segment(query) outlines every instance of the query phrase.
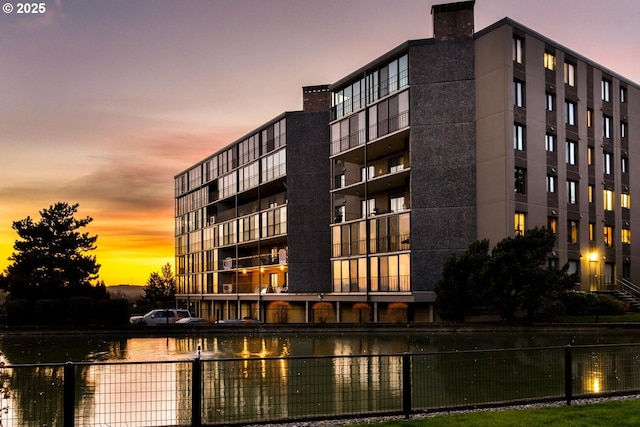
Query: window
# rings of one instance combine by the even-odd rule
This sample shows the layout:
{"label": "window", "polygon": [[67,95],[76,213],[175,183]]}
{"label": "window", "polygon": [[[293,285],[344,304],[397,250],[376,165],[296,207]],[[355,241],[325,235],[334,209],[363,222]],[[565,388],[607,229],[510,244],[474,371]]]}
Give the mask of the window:
{"label": "window", "polygon": [[612,247],[613,245],[613,227],[604,225],[606,226],[603,227],[604,233],[604,243],[606,247]]}
{"label": "window", "polygon": [[587,161],[589,166],[593,165],[594,159],[594,148],[592,147],[588,147],[587,150]]}
{"label": "window", "polygon": [[603,152],[603,173],[606,174],[611,174],[613,170],[613,156],[612,154],[607,152]]}
{"label": "window", "polygon": [[526,169],[517,167],[515,169],[515,192],[518,194],[526,194]]}
{"label": "window", "polygon": [[513,61],[519,64],[523,64],[524,54],[524,39],[519,37],[514,37],[513,42]]}
{"label": "window", "polygon": [[361,168],[361,181],[365,181],[373,178],[375,170],[373,165],[372,165],[365,167]]}
{"label": "window", "polygon": [[631,230],[629,229],[623,229],[625,228],[621,229],[621,242],[624,244],[631,244]]}
{"label": "window", "polygon": [[629,161],[627,157],[622,157],[621,160],[621,169],[622,173],[628,173],[629,171]]}
{"label": "window", "polygon": [[398,195],[396,196],[391,196],[389,199],[390,212],[399,212],[404,211],[405,207],[405,199],[403,195]]}
{"label": "window", "polygon": [[547,175],[546,186],[548,194],[549,193],[555,193],[556,191],[556,183],[557,177],[553,175]]}
{"label": "window", "polygon": [[576,163],[576,146],[577,144],[573,141],[567,140],[565,146],[565,159],[567,164],[571,165],[575,165]]}
{"label": "window", "polygon": [[628,127],[627,123],[623,122],[620,123],[620,128],[621,138],[626,138],[628,135]]}
{"label": "window", "polygon": [[555,55],[551,53],[545,52],[544,55],[544,68],[552,71],[555,70],[556,66],[556,59]]}
{"label": "window", "polygon": [[565,62],[564,65],[564,83],[570,86],[573,87],[575,86],[575,65],[570,63]]}
{"label": "window", "polygon": [[605,102],[610,102],[611,100],[611,82],[608,80],[603,79],[601,83],[601,92],[602,100]]}
{"label": "window", "polygon": [[346,207],[343,205],[335,208],[335,215],[334,222],[337,223],[341,223],[345,221],[346,215]]}
{"label": "window", "polygon": [[520,151],[524,151],[525,149],[525,128],[523,125],[519,124],[514,124],[514,149]]}
{"label": "window", "polygon": [[606,138],[612,138],[612,124],[613,120],[611,116],[603,115],[603,137]]}
{"label": "window", "polygon": [[625,87],[620,87],[620,102],[622,103],[626,103],[627,101],[627,88]]}
{"label": "window", "polygon": [[516,212],[514,216],[514,227],[515,235],[517,236],[523,236],[526,228],[526,214],[521,212]]}
{"label": "window", "polygon": [[524,82],[518,80],[514,80],[514,106],[519,107],[524,107],[525,103],[525,98]]}
{"label": "window", "polygon": [[557,234],[557,218],[555,217],[548,217],[548,222],[547,227],[553,234]]}
{"label": "window", "polygon": [[630,195],[627,193],[621,193],[621,198],[620,205],[621,207],[626,209],[630,209]]}
{"label": "window", "polygon": [[577,181],[569,180],[567,180],[567,203],[570,204],[577,204],[578,200],[578,194],[577,189],[578,185]]}
{"label": "window", "polygon": [[568,225],[567,230],[568,234],[567,236],[569,245],[570,244],[577,244],[579,240],[578,226],[578,222],[576,221],[570,220],[569,222],[568,220]]}
{"label": "window", "polygon": [[576,105],[575,103],[568,100],[566,100],[565,103],[565,123],[568,125],[572,125],[572,126],[576,125]]}
{"label": "window", "polygon": [[367,200],[362,200],[361,203],[361,215],[363,218],[372,216],[376,213],[375,204],[375,199],[369,199]]}
{"label": "window", "polygon": [[591,241],[595,241],[595,223],[589,223],[589,240]]}
{"label": "window", "polygon": [[613,211],[615,203],[614,192],[611,190],[604,189],[606,190],[603,190],[603,198],[604,210],[609,211]]}
{"label": "window", "polygon": [[546,100],[545,104],[546,108],[547,111],[551,112],[555,110],[555,95],[547,92],[545,96]]}
{"label": "window", "polygon": [[590,128],[593,126],[593,110],[589,108],[588,110],[587,108],[587,118],[586,116],[587,122],[587,127]]}
{"label": "window", "polygon": [[551,134],[546,134],[545,137],[545,147],[546,151],[551,152],[555,152],[556,148],[556,136]]}
{"label": "window", "polygon": [[594,193],[595,189],[594,185],[590,185],[592,184],[588,185],[588,202],[591,203],[589,204],[594,203]]}

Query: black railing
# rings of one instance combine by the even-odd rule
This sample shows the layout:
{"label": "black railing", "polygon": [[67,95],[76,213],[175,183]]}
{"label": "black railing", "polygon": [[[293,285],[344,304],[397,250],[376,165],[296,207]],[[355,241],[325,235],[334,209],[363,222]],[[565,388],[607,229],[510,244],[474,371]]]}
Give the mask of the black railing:
{"label": "black railing", "polygon": [[639,393],[640,389],[640,344],[627,344],[468,351],[341,356],[281,357],[257,357],[249,352],[245,358],[202,360],[198,354],[190,361],[115,363],[80,363],[25,365],[8,365],[0,367],[0,379],[2,383],[0,423],[3,427],[55,425],[67,427],[84,426],[211,426],[389,415],[409,417],[413,414],[427,411],[450,410],[555,401],[570,405],[575,399]]}

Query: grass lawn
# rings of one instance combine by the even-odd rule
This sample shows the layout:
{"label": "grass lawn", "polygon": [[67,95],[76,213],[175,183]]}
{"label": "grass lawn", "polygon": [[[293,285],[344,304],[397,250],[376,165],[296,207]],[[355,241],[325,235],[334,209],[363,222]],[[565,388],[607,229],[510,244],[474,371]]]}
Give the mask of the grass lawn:
{"label": "grass lawn", "polygon": [[591,404],[584,404],[580,405],[497,411],[484,411],[460,414],[446,415],[414,420],[400,420],[386,421],[378,423],[358,424],[358,426],[395,427],[456,427],[460,426],[487,427],[521,427],[544,426],[579,427],[632,427],[640,426],[640,400],[617,400]]}

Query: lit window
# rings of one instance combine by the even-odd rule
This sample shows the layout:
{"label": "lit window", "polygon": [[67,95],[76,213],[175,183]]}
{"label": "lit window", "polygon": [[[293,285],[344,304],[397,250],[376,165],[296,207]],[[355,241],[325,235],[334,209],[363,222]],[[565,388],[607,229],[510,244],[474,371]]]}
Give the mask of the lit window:
{"label": "lit window", "polygon": [[556,56],[551,53],[544,52],[544,67],[549,70],[553,71],[556,67]]}
{"label": "lit window", "polygon": [[576,163],[576,143],[573,141],[567,140],[565,146],[565,159],[567,164],[571,165],[575,165]]}
{"label": "lit window", "polygon": [[605,115],[603,115],[603,137],[606,138],[612,138],[612,127],[613,121],[612,117]]}
{"label": "lit window", "polygon": [[611,82],[607,80],[602,80],[601,85],[601,90],[602,100],[605,102],[610,102],[611,100]]}
{"label": "lit window", "polygon": [[587,127],[590,128],[593,126],[593,110],[591,109],[587,109]]}
{"label": "lit window", "polygon": [[362,200],[361,203],[361,214],[363,218],[372,216],[376,213],[375,204],[375,199],[369,199],[367,200]]}
{"label": "lit window", "polygon": [[555,152],[556,148],[556,136],[551,134],[546,134],[545,137],[545,147],[546,151],[551,152]]}
{"label": "lit window", "polygon": [[556,176],[552,175],[547,175],[547,192],[550,193],[555,193],[556,191]]}
{"label": "lit window", "polygon": [[631,244],[631,230],[627,229],[621,229],[621,242],[624,244]]}
{"label": "lit window", "polygon": [[621,200],[620,204],[622,208],[629,209],[630,209],[630,194],[625,193],[621,193]]}
{"label": "lit window", "polygon": [[595,241],[595,223],[589,223],[589,240],[591,241]]}
{"label": "lit window", "polygon": [[516,212],[514,216],[514,228],[515,234],[516,236],[523,235],[525,231],[526,227],[526,214],[521,212]]}
{"label": "lit window", "polygon": [[513,61],[517,63],[522,64],[523,63],[524,49],[524,39],[523,39],[519,37],[514,37],[513,42]]}
{"label": "lit window", "polygon": [[603,192],[603,194],[604,210],[609,211],[613,211],[614,209],[614,200],[615,200],[613,191],[605,189]]}
{"label": "lit window", "polygon": [[593,147],[588,147],[587,150],[587,161],[589,166],[593,165],[594,159],[594,151]]}
{"label": "lit window", "polygon": [[589,204],[594,203],[594,186],[592,185],[588,185],[588,202],[591,203]]}
{"label": "lit window", "polygon": [[405,200],[403,195],[398,195],[400,196],[393,196],[389,198],[390,210],[390,212],[400,212],[404,210],[405,208]]}
{"label": "lit window", "polygon": [[576,104],[573,102],[567,100],[566,102],[565,100],[565,123],[569,125],[576,125]]}
{"label": "lit window", "polygon": [[603,152],[603,173],[606,174],[611,174],[613,170],[613,156],[612,154],[607,152]]}
{"label": "lit window", "polygon": [[546,103],[545,101],[546,106],[546,110],[551,112],[555,110],[555,96],[551,93],[546,93]]}
{"label": "lit window", "polygon": [[553,217],[548,217],[548,226],[547,228],[554,234],[558,233],[557,232],[557,218]]}
{"label": "lit window", "polygon": [[524,86],[524,82],[518,80],[514,80],[514,105],[517,107],[524,107],[524,99],[525,93]]}
{"label": "lit window", "polygon": [[577,244],[579,239],[578,230],[578,222],[576,221],[568,221],[567,233],[568,231],[567,237],[568,243],[573,244]]}
{"label": "lit window", "polygon": [[605,226],[603,227],[604,231],[604,243],[606,247],[612,247],[613,245],[613,227],[609,226]]}
{"label": "lit window", "polygon": [[573,87],[575,86],[575,65],[565,62],[564,65],[564,83],[570,86]]}
{"label": "lit window", "polygon": [[578,185],[577,181],[569,180],[567,180],[567,203],[570,204],[577,204],[577,200],[578,196],[577,189]]}
{"label": "lit window", "polygon": [[524,151],[525,149],[525,129],[523,125],[518,124],[514,124],[514,149],[520,151]]}
{"label": "lit window", "polygon": [[526,194],[526,169],[522,168],[515,168],[515,192],[518,194]]}

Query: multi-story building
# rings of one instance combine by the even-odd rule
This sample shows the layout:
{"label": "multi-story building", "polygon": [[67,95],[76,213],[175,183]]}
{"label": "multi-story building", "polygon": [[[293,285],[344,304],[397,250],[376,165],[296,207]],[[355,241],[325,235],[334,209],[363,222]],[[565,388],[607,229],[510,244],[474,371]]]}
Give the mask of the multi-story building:
{"label": "multi-story building", "polygon": [[[434,287],[447,257],[465,250],[472,241],[487,238],[493,243],[535,227],[549,227],[559,236],[548,263],[552,269],[568,263],[571,271],[579,274],[581,290],[611,289],[620,278],[640,283],[640,240],[630,238],[640,233],[640,210],[631,208],[630,200],[640,198],[640,86],[508,18],[474,33],[473,0],[432,7],[434,38],[407,41],[329,86],[332,104],[323,143],[315,129],[306,129],[321,144],[326,144],[323,170],[327,177],[327,216],[318,215],[318,232],[327,231],[327,259],[313,259],[331,273],[326,282],[319,277],[299,294],[290,292],[284,298],[308,306],[316,296],[333,303],[339,321],[351,321],[351,307],[360,301],[372,306],[374,320],[385,320],[384,310],[390,302],[406,302],[410,308],[410,320],[433,320]],[[289,227],[286,240],[308,239]],[[222,259],[231,259],[233,272],[237,256],[227,251]],[[293,192],[294,177],[286,177],[289,193]],[[289,243],[290,269],[293,273],[292,247]],[[181,273],[182,287],[191,282]]]}
{"label": "multi-story building", "polygon": [[[330,290],[329,239],[328,188],[329,174],[326,164],[329,153],[328,144],[329,93],[326,86],[303,87],[303,111],[284,113],[175,177],[175,198],[177,303],[208,319],[266,318],[265,310],[270,301],[291,298],[296,300],[297,296]],[[305,310],[297,310],[290,313],[290,321],[305,321]]]}

